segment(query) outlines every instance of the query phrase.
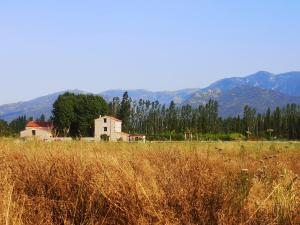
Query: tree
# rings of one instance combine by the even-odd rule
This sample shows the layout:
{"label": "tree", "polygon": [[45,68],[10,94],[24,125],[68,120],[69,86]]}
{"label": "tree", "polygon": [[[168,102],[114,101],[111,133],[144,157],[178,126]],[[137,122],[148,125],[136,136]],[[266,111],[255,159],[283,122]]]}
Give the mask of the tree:
{"label": "tree", "polygon": [[244,108],[244,114],[243,112],[244,116],[243,118],[244,122],[245,130],[247,133],[248,134],[253,133],[253,132],[255,128],[255,122],[256,110],[252,108],[247,105]]}
{"label": "tree", "polygon": [[53,118],[53,124],[55,128],[58,135],[63,136],[76,136],[77,134],[75,125],[76,121],[76,116],[74,110],[74,109],[76,102],[76,95],[72,93],[67,92],[66,94],[60,95],[53,105],[53,112],[52,110]]}
{"label": "tree", "polygon": [[40,114],[42,115],[36,120],[40,122],[45,122],[46,121],[45,116],[44,114]]}
{"label": "tree", "polygon": [[89,136],[93,136],[94,132],[94,121],[99,115],[103,115],[107,114],[108,110],[108,106],[104,99],[99,96],[79,94],[80,95],[76,95],[72,93],[65,93],[58,98],[53,105],[53,118],[52,116],[54,126],[59,136],[67,136],[76,137]]}
{"label": "tree", "polygon": [[99,115],[103,115],[107,114],[108,110],[108,106],[104,99],[103,98],[99,96],[89,95],[78,95],[74,109],[76,117],[77,136],[81,137],[85,137],[89,136],[90,137],[94,135],[94,121]]}
{"label": "tree", "polygon": [[176,130],[177,126],[177,118],[176,103],[175,105],[174,101],[171,101],[170,105],[167,111],[167,128],[169,132],[173,132],[171,131]]}
{"label": "tree", "polygon": [[267,131],[269,135],[269,136],[270,141],[272,137],[272,133],[275,131],[272,129],[267,129]]}
{"label": "tree", "polygon": [[124,92],[120,107],[119,113],[118,116],[119,119],[122,120],[122,125],[123,130],[128,132],[130,127],[129,120],[130,122],[131,106],[131,100],[128,95],[128,91]]}
{"label": "tree", "polygon": [[[223,133],[227,134],[234,133],[245,133],[249,136],[251,134],[257,137],[265,137],[270,136],[270,131],[266,129],[273,129],[272,136],[277,137],[293,139],[300,139],[300,107],[293,104],[288,105],[281,109],[278,107],[272,110],[271,108],[267,109],[265,113],[260,113],[256,114],[256,110],[246,105],[242,119],[239,115],[222,119],[218,115],[218,103],[214,100],[210,100],[205,104],[194,107],[187,105],[178,106],[172,101],[168,107],[162,105],[157,101],[153,101],[140,99],[132,102],[125,92],[121,104],[117,97],[110,104],[110,111],[111,115],[117,114],[119,118],[126,121],[126,110],[129,117],[129,123],[125,122],[127,129],[131,132],[143,133],[154,139],[161,140],[169,139],[170,135],[176,140],[187,130],[196,134],[202,133],[204,134],[208,133],[215,134]],[[121,114],[121,105],[123,105]]]}
{"label": "tree", "polygon": [[7,122],[3,120],[0,120],[0,136],[8,136],[9,134],[9,127]]}
{"label": "tree", "polygon": [[109,103],[109,115],[116,117],[117,117],[120,111],[120,98],[118,97],[114,97],[112,101],[112,102]]}
{"label": "tree", "polygon": [[282,117],[281,113],[282,115],[280,108],[278,107],[277,106],[274,112],[273,111],[273,115],[272,117],[274,121],[273,124],[274,124],[273,129],[274,127],[274,134],[278,136],[279,136],[281,132],[282,122],[282,118],[280,117]]}
{"label": "tree", "polygon": [[218,105],[217,101],[210,99],[208,103],[205,106],[208,117],[209,133],[215,133],[217,132],[217,128],[218,112]]}
{"label": "tree", "polygon": [[12,120],[9,125],[9,129],[10,133],[14,136],[19,135],[20,132],[25,129],[27,121],[26,118],[26,116],[21,116],[16,119]]}

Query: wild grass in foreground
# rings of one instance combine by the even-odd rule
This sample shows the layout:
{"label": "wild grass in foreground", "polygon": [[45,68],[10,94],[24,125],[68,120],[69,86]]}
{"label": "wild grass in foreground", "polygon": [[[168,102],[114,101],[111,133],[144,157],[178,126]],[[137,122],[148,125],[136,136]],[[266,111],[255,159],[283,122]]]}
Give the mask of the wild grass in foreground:
{"label": "wild grass in foreground", "polygon": [[166,143],[156,143],[146,144],[63,142],[52,143],[38,142],[22,142],[12,139],[2,139],[0,143],[0,224],[140,224],[300,224],[300,182],[296,175],[300,173],[300,144],[295,142],[258,142]]}

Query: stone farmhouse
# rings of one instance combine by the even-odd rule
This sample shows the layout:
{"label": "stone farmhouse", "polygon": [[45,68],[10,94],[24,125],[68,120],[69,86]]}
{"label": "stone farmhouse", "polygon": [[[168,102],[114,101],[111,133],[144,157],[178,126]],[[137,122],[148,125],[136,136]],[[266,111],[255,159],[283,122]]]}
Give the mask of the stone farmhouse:
{"label": "stone farmhouse", "polygon": [[48,140],[52,138],[52,126],[51,124],[47,122],[29,121],[26,125],[25,130],[20,132],[20,137],[23,138],[35,138],[43,140]]}
{"label": "stone farmhouse", "polygon": [[122,121],[116,118],[109,116],[101,116],[95,120],[95,129],[94,136],[95,140],[103,140],[107,139],[110,141],[141,141],[145,142],[146,138],[146,136],[145,135],[137,134],[130,134],[122,132]]}

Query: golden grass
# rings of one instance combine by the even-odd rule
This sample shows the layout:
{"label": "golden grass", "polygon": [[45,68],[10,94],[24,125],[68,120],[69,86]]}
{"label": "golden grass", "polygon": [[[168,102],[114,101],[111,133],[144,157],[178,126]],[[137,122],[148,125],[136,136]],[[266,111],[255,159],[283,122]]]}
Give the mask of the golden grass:
{"label": "golden grass", "polygon": [[300,173],[300,142],[222,142],[200,143],[193,142],[163,143],[104,143],[62,142],[48,143],[35,141],[23,142],[16,139],[1,139],[0,144],[0,224],[114,224],[300,224],[300,182],[296,175]]}

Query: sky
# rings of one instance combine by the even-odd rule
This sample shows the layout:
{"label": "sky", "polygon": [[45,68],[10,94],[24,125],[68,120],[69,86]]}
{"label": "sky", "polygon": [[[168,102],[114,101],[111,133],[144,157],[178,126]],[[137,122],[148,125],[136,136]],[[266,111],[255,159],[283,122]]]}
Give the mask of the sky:
{"label": "sky", "polygon": [[300,70],[300,0],[253,0],[249,1],[231,0],[180,0],[135,0],[108,0],[42,0],[0,0],[0,104],[26,100],[56,92],[69,89],[77,89],[97,93],[110,89],[124,89],[175,90],[185,88],[202,88],[219,79],[234,76],[245,76],[261,70],[277,73]]}

